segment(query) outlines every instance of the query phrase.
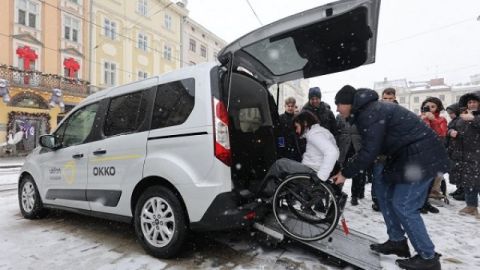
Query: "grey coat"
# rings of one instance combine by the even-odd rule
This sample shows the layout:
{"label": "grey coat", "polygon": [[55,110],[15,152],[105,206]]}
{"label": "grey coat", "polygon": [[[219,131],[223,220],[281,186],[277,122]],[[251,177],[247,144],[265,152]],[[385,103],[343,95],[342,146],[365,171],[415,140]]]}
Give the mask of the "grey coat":
{"label": "grey coat", "polygon": [[337,144],[340,150],[339,163],[343,164],[346,160],[348,153],[353,144],[353,149],[356,154],[361,148],[361,137],[355,125],[353,125],[338,115],[336,118],[338,129]]}

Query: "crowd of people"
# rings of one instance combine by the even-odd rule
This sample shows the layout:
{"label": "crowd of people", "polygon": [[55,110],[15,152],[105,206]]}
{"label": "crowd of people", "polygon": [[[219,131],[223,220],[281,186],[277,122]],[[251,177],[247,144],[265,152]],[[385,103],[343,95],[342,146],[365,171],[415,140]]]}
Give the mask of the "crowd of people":
{"label": "crowd of people", "polygon": [[[393,254],[407,259],[398,259],[396,264],[405,269],[440,269],[440,254],[436,253],[420,213],[438,213],[439,209],[429,203],[429,198],[448,202],[448,195],[457,200],[465,201],[466,206],[458,212],[462,215],[469,215],[480,220],[478,209],[478,196],[480,192],[480,93],[469,93],[462,96],[458,103],[449,106],[445,109],[440,98],[429,97],[421,103],[421,114],[417,115],[396,103],[396,91],[392,88],[384,89],[381,97],[372,89],[359,89],[346,85],[334,96],[338,114],[335,118],[330,106],[321,100],[322,96],[319,87],[310,88],[307,102],[299,113],[295,113],[296,102],[294,98],[286,98],[285,103],[286,112],[279,117],[285,142],[279,154],[285,158],[296,161],[317,172],[318,177],[323,180],[332,179],[335,184],[342,185],[346,179],[352,179],[351,192],[351,206],[359,205],[357,201],[365,198],[365,183],[372,182],[372,209],[383,214],[389,239],[384,243],[372,245],[371,249],[383,254]],[[450,183],[456,186],[456,190],[447,195],[445,174],[448,174]],[[408,242],[408,238],[418,255],[411,257]],[[450,122],[441,114],[445,110],[449,114]]]}

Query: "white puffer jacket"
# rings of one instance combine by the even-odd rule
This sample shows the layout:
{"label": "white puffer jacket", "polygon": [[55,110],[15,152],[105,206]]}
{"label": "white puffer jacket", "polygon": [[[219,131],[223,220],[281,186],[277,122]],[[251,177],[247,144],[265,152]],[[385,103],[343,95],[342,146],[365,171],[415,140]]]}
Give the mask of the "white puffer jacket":
{"label": "white puffer jacket", "polygon": [[330,174],[333,169],[335,164],[339,157],[339,150],[336,144],[336,141],[332,133],[318,124],[314,124],[310,129],[306,131],[302,137],[306,138],[307,144],[305,153],[303,154],[302,163],[316,171],[317,171],[317,176],[322,180],[326,180],[329,178]]}

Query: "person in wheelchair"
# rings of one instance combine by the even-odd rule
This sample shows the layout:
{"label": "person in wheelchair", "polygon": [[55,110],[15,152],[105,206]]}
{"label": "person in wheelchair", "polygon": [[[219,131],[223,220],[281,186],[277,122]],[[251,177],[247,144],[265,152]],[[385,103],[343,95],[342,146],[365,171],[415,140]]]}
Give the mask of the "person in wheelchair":
{"label": "person in wheelchair", "polygon": [[[306,150],[300,162],[284,158],[277,160],[270,168],[264,180],[266,187],[262,190],[263,194],[274,198],[272,203],[274,214],[283,230],[295,238],[305,240],[316,240],[325,237],[332,232],[337,224],[346,201],[346,194],[341,192],[341,188],[327,180],[339,170],[337,163],[339,152],[334,136],[325,128],[320,126],[317,117],[308,111],[303,111],[294,117],[293,122],[297,135],[306,139]],[[295,228],[290,228],[286,219],[292,219],[304,221],[304,227],[313,224],[322,224],[323,228],[316,226],[317,232],[307,235],[303,232],[295,232]]]}
{"label": "person in wheelchair", "polygon": [[281,179],[293,174],[314,174],[320,180],[325,181],[329,179],[336,165],[339,155],[339,150],[336,144],[336,140],[330,131],[324,127],[320,126],[318,118],[312,113],[308,111],[303,111],[293,117],[293,122],[296,134],[301,138],[306,139],[306,149],[300,162],[285,158],[277,160],[272,166],[266,176],[266,178],[277,178]]}

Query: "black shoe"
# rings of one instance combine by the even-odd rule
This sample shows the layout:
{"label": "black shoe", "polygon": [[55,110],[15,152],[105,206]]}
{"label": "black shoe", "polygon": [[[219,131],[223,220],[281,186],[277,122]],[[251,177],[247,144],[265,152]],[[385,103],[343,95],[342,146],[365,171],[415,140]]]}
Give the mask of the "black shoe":
{"label": "black shoe", "polygon": [[360,198],[360,200],[365,198],[365,196],[362,192],[362,194],[360,194],[356,197],[358,197],[359,200]]}
{"label": "black shoe", "polygon": [[458,188],[453,192],[449,193],[450,196],[454,196],[460,193],[462,191],[460,190],[462,189]]}
{"label": "black shoe", "polygon": [[426,202],[422,208],[420,210],[421,213],[424,214],[428,213],[428,212],[436,214],[437,213],[439,213],[439,209],[435,207],[428,202]]}
{"label": "black shoe", "polygon": [[462,190],[462,192],[452,196],[455,200],[461,201],[465,201],[465,194]]}
{"label": "black shoe", "polygon": [[431,259],[424,259],[419,255],[418,254],[411,258],[407,259],[400,259],[396,260],[396,263],[400,268],[410,270],[441,270],[441,266],[440,261],[439,259],[441,255],[435,252],[435,256]]}
{"label": "black shoe", "polygon": [[358,203],[358,198],[357,197],[353,197],[352,196],[351,201],[352,206],[356,206],[360,203]]}
{"label": "black shoe", "polygon": [[377,203],[373,203],[372,205],[372,209],[377,212],[381,211],[380,210],[379,205]]}
{"label": "black shoe", "polygon": [[388,255],[393,254],[398,256],[399,257],[403,257],[407,258],[411,256],[408,244],[407,239],[405,239],[401,241],[392,241],[388,240],[384,243],[380,244],[374,244],[370,245],[371,250],[375,251],[382,254]]}

